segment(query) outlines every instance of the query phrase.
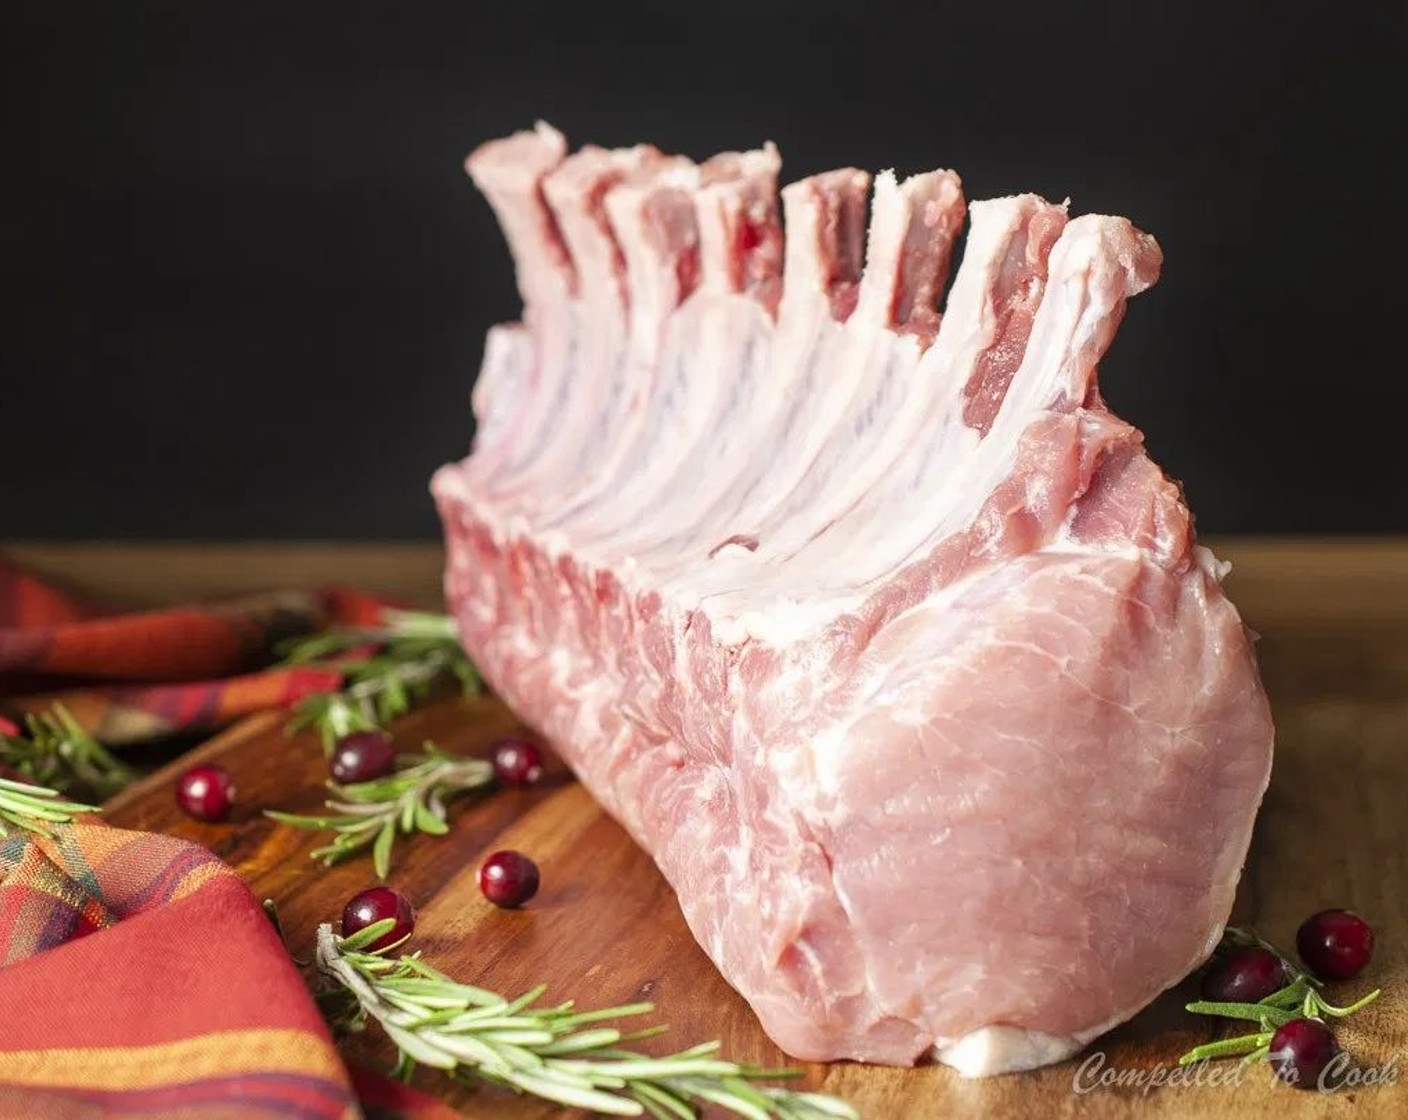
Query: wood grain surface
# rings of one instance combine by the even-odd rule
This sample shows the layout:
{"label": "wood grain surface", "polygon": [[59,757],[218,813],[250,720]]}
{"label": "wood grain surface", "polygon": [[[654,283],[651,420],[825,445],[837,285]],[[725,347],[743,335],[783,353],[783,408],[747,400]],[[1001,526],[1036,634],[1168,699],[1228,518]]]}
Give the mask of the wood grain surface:
{"label": "wood grain surface", "polygon": [[[1085,1057],[1126,1082],[1106,1086],[1081,1059],[1032,1073],[969,1082],[940,1067],[898,1070],[843,1063],[805,1067],[805,1084],[847,1096],[867,1118],[1014,1117],[1408,1117],[1408,542],[1229,542],[1218,550],[1237,565],[1228,587],[1254,629],[1279,729],[1275,769],[1233,915],[1284,946],[1303,917],[1325,906],[1348,906],[1368,916],[1380,935],[1375,959],[1364,978],[1333,989],[1344,997],[1381,985],[1385,996],[1342,1026],[1340,1039],[1364,1066],[1398,1065],[1395,1085],[1352,1088],[1327,1096],[1272,1085],[1266,1067],[1246,1068],[1237,1085],[1185,1086],[1130,1084],[1170,1070],[1180,1051],[1216,1036],[1216,1027],[1180,1010],[1188,991],[1174,991],[1091,1047]],[[747,1006],[721,979],[689,935],[670,892],[649,861],[571,778],[556,767],[540,790],[498,793],[455,809],[451,835],[399,843],[389,879],[419,907],[416,943],[434,963],[462,979],[513,993],[544,981],[554,994],[591,1006],[650,998],[673,1030],[662,1045],[679,1046],[717,1037],[738,1060],[776,1064],[787,1060],[764,1038]],[[347,897],[373,880],[366,859],[327,871],[307,858],[316,836],[275,825],[259,815],[265,806],[308,811],[320,802],[323,761],[313,737],[285,738],[280,716],[251,718],[197,749],[193,757],[219,761],[234,771],[241,807],[229,824],[203,825],[183,818],[171,802],[173,776],[193,755],[155,774],[111,803],[106,817],[117,825],[170,832],[208,845],[240,871],[257,894],[278,900],[295,954],[307,954],[317,922],[335,919]],[[259,559],[237,578],[240,561],[212,546],[196,546],[154,568],[201,568],[171,581],[182,590],[167,596],[129,572],[120,590],[134,599],[180,598],[204,580],[226,591],[248,590],[251,583],[316,583],[347,579],[356,549],[302,547],[281,567],[278,546],[243,554]],[[444,702],[408,716],[395,730],[408,748],[429,737],[454,752],[477,753],[517,725],[513,715],[492,699]],[[474,881],[482,856],[502,846],[522,849],[539,862],[544,882],[539,896],[522,912],[500,912],[481,898]],[[469,1116],[541,1120],[575,1114],[489,1089],[460,1089],[427,1074],[424,1082]],[[436,553],[408,546],[399,563],[361,565],[386,577],[358,581],[390,591],[425,586]],[[101,565],[94,561],[33,546],[26,557],[102,591]],[[384,1062],[387,1050],[372,1033],[349,1044],[349,1054]]]}

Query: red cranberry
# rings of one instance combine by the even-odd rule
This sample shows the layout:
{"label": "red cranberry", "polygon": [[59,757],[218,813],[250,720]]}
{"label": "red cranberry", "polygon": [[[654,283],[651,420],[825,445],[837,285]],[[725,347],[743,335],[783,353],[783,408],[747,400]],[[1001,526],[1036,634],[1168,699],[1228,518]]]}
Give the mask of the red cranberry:
{"label": "red cranberry", "polygon": [[389,931],[376,939],[367,946],[368,951],[376,952],[386,948],[409,936],[414,931],[415,915],[409,900],[400,892],[385,886],[376,886],[365,890],[352,897],[345,906],[341,922],[342,936],[348,937],[371,925],[388,918],[395,918],[395,923]]}
{"label": "red cranberry", "polygon": [[1318,1019],[1296,1018],[1281,1027],[1272,1036],[1267,1060],[1271,1063],[1277,1079],[1303,1089],[1317,1089],[1322,1072],[1341,1051],[1330,1029]]}
{"label": "red cranberry", "polygon": [[1202,981],[1201,994],[1205,1001],[1255,1003],[1288,985],[1291,981],[1286,965],[1274,952],[1259,946],[1234,948],[1216,959]]}
{"label": "red cranberry", "polygon": [[334,781],[344,785],[370,781],[386,776],[395,770],[397,755],[395,744],[389,736],[379,731],[361,731],[349,734],[338,740],[329,761],[329,772]]}
{"label": "red cranberry", "polygon": [[539,871],[535,863],[520,852],[509,850],[502,850],[489,855],[479,870],[479,884],[482,892],[489,901],[502,908],[516,908],[529,900],[536,894],[539,884]]}
{"label": "red cranberry", "polygon": [[528,740],[519,738],[506,738],[495,742],[492,754],[495,777],[505,785],[526,786],[536,783],[543,775],[543,768],[541,754],[536,744]]}
{"label": "red cranberry", "polygon": [[1322,978],[1341,980],[1354,977],[1362,971],[1371,958],[1374,940],[1372,928],[1362,918],[1350,911],[1332,909],[1319,912],[1307,919],[1300,927],[1297,934],[1297,947],[1300,957],[1310,970]]}
{"label": "red cranberry", "polygon": [[186,814],[195,819],[208,822],[217,822],[225,820],[231,811],[236,790],[231,776],[225,768],[217,765],[198,765],[187,770],[178,779],[175,793],[177,804]]}

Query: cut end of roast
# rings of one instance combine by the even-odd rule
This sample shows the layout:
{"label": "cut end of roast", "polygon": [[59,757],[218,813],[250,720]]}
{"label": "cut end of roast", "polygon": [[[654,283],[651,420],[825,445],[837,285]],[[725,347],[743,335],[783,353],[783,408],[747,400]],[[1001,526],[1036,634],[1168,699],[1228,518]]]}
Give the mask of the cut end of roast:
{"label": "cut end of roast", "polygon": [[972,1076],[1050,1064],[1131,1014],[1198,965],[1226,920],[1271,762],[1272,727],[1246,630],[1221,590],[1219,564],[1197,545],[1181,490],[1148,458],[1140,432],[1104,406],[1095,375],[1131,297],[1158,279],[1160,247],[1123,218],[1080,214],[1031,194],[968,203],[956,173],[827,172],[778,189],[779,156],[771,145],[695,163],[648,146],[568,153],[561,135],[543,126],[478,148],[467,167],[501,218],[525,303],[522,322],[493,329],[474,396],[478,427],[473,455],[437,473],[433,486],[450,546],[445,588],[465,645],[497,692],[555,745],[584,783],[658,862],[700,944],[782,1047],[796,1057],[908,1064],[932,1055]]}

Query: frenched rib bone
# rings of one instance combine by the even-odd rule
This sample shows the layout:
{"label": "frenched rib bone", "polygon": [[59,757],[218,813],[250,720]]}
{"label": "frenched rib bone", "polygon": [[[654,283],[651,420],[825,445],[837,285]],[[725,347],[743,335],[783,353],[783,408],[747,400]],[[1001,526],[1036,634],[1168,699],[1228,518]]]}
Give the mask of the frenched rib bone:
{"label": "frenched rib bone", "polygon": [[465,645],[497,693],[554,745],[589,789],[659,864],[701,946],[791,1055],[905,1064],[933,1056],[972,1076],[1057,1062],[1140,1008],[1205,958],[1223,929],[1269,772],[1273,732],[1247,632],[1220,588],[1221,565],[1196,543],[1181,492],[1146,455],[1140,433],[1104,406],[1095,375],[1131,297],[1154,283],[1162,263],[1158,244],[1120,217],[1077,216],[1032,194],[967,203],[955,173],[825,172],[777,190],[778,152],[771,146],[694,163],[647,146],[568,153],[562,135],[543,124],[472,153],[466,167],[497,213],[516,264],[523,320],[491,330],[475,394],[475,452],[433,480],[449,548],[445,590]]}

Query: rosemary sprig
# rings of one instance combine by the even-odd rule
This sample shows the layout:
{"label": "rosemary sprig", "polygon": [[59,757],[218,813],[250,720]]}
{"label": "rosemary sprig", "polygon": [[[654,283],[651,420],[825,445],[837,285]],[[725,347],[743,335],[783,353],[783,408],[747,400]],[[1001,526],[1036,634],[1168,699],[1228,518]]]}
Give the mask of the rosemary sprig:
{"label": "rosemary sprig", "polygon": [[797,1071],[759,1069],[720,1059],[713,1041],[663,1057],[646,1056],[621,1044],[661,1032],[659,1027],[629,1034],[603,1023],[648,1013],[653,1005],[642,1003],[579,1013],[571,1001],[552,1007],[535,1006],[545,991],[541,986],[513,1000],[454,980],[422,961],[418,952],[390,960],[386,950],[372,953],[365,948],[392,928],[394,919],[386,919],[345,938],[334,935],[328,923],[318,927],[316,964],[320,974],[347,995],[338,1026],[360,1031],[370,1019],[378,1022],[399,1049],[397,1074],[408,1079],[418,1064],[436,1068],[459,1080],[479,1079],[564,1105],[619,1116],[649,1115],[656,1120],[693,1120],[699,1107],[712,1103],[751,1120],[859,1120],[858,1112],[838,1097],[755,1083],[795,1076]]}
{"label": "rosemary sprig", "polygon": [[0,837],[10,835],[11,828],[19,828],[47,837],[54,835],[49,825],[70,823],[76,814],[98,811],[97,807],[62,799],[58,791],[30,783],[0,778]]}
{"label": "rosemary sprig", "polygon": [[1256,1004],[1227,1003],[1211,1001],[1193,1001],[1186,1008],[1191,1012],[1257,1022],[1260,1029],[1250,1034],[1219,1040],[1191,1049],[1180,1057],[1179,1065],[1188,1065],[1215,1058],[1242,1055],[1244,1062],[1251,1063],[1266,1057],[1274,1034],[1279,1028],[1294,1019],[1303,1017],[1323,1020],[1327,1017],[1342,1018],[1361,1010],[1382,993],[1378,988],[1346,1007],[1338,1007],[1328,1002],[1302,977]]}
{"label": "rosemary sprig", "polygon": [[1245,1003],[1196,1000],[1185,1005],[1189,1012],[1257,1023],[1259,1029],[1250,1034],[1219,1040],[1193,1048],[1180,1057],[1179,1064],[1184,1066],[1211,1059],[1241,1055],[1246,1063],[1258,1061],[1267,1056],[1273,1035],[1282,1026],[1296,1018],[1342,1018],[1355,1013],[1375,1000],[1382,992],[1378,988],[1344,1008],[1331,1004],[1320,994],[1321,982],[1297,967],[1274,947],[1253,932],[1229,928],[1224,935],[1224,947],[1257,946],[1276,954],[1293,978],[1289,984],[1255,1003]]}
{"label": "rosemary sprig", "polygon": [[291,735],[306,728],[316,728],[320,734],[325,754],[329,753],[338,740],[354,732],[377,729],[379,725],[365,705],[345,692],[331,692],[307,697],[294,706],[293,715],[286,726],[287,733]]}
{"label": "rosemary sprig", "polygon": [[333,831],[331,842],[310,852],[329,866],[371,845],[376,874],[384,880],[389,869],[391,851],[397,834],[426,833],[439,836],[448,832],[446,801],[457,795],[487,787],[493,780],[493,764],[481,759],[458,758],[444,753],[431,742],[424,743],[424,756],[403,756],[404,765],[393,774],[367,782],[344,785],[329,780],[326,784],[333,796],[325,803],[330,813],[318,815],[303,815],[267,810],[265,815],[280,823],[304,829]]}
{"label": "rosemary sprig", "polygon": [[81,789],[101,800],[113,795],[136,779],[136,771],[113,755],[82,727],[63,705],[56,703],[48,713],[26,716],[24,736],[0,735],[0,761],[32,783],[62,792]]}
{"label": "rosemary sprig", "polygon": [[428,697],[438,683],[454,678],[466,695],[477,695],[483,690],[479,675],[459,644],[452,620],[446,616],[426,612],[388,611],[381,627],[341,627],[293,639],[281,647],[284,665],[326,666],[344,674],[343,691],[310,697],[296,707],[288,728],[291,733],[309,727],[319,730],[326,750],[348,733],[384,726]]}

